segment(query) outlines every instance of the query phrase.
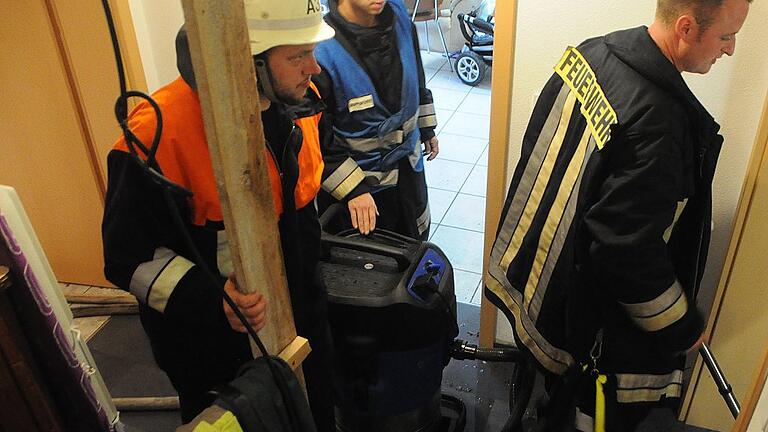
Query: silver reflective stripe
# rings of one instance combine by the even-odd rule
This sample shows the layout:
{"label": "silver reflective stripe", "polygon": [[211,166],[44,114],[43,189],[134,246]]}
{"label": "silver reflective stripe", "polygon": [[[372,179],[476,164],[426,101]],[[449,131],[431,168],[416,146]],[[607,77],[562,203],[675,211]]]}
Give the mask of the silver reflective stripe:
{"label": "silver reflective stripe", "polygon": [[639,327],[647,331],[655,331],[663,329],[676,322],[683,317],[686,312],[688,307],[687,300],[680,283],[676,280],[666,291],[651,301],[640,303],[621,303],[628,314]]}
{"label": "silver reflective stripe", "polygon": [[345,138],[337,135],[338,139],[348,147],[358,152],[369,152],[383,148],[392,147],[403,143],[406,136],[417,128],[418,115],[418,113],[405,122],[400,129],[394,130],[383,137],[357,138]]}
{"label": "silver reflective stripe", "polygon": [[[535,180],[559,125],[561,116],[570,91],[568,85],[563,85],[557,98],[546,120],[530,157],[526,165],[525,170],[514,196],[510,207],[492,251],[493,261],[500,265],[517,227],[528,199],[531,195]],[[509,263],[505,262],[503,271],[506,272]]]}
{"label": "silver reflective stripe", "polygon": [[163,313],[170,296],[181,278],[195,265],[169,249],[160,247],[156,250],[152,261],[145,262],[139,265],[132,276],[129,288],[139,301]]}
{"label": "silver reflective stripe", "polygon": [[576,430],[583,432],[594,432],[594,419],[590,416],[581,412],[577,406],[576,408],[576,413],[574,422],[574,426]]}
{"label": "silver reflective stripe", "polygon": [[358,184],[364,180],[365,176],[362,170],[352,158],[347,158],[322,184],[322,188],[336,199],[341,200],[355,188]]}
{"label": "silver reflective stripe", "polygon": [[674,217],[672,222],[669,226],[665,231],[663,235],[663,240],[664,238],[665,243],[668,243],[672,232],[684,209],[688,201],[688,198],[686,198],[682,201],[678,201]]}
{"label": "silver reflective stripe", "polygon": [[616,374],[617,384],[616,396],[619,403],[654,402],[660,400],[662,396],[671,397],[680,397],[682,388],[683,374],[682,370],[676,370],[668,374],[663,375],[643,374]]}
{"label": "silver reflective stripe", "polygon": [[429,103],[431,104],[423,104],[419,106],[419,116],[434,115],[435,113],[435,108],[433,103]]}
{"label": "silver reflective stripe", "polygon": [[569,198],[561,220],[557,226],[557,230],[555,234],[548,254],[534,295],[528,310],[532,320],[536,321],[542,305],[550,280],[563,248],[565,244],[566,238],[571,227],[575,213],[583,175],[587,164],[596,148],[596,142],[591,136],[586,153],[582,162],[579,174]]}
{"label": "silver reflective stripe", "polygon": [[498,296],[514,319],[508,320],[513,324],[515,333],[521,341],[531,352],[539,363],[552,373],[563,375],[575,362],[573,358],[567,351],[557,348],[549,343],[538,331],[535,325],[527,314],[523,313],[521,307],[523,300],[520,292],[512,288],[504,272],[498,264],[498,262],[494,262],[489,266],[489,270],[484,279],[485,284],[489,290]]}
{"label": "silver reflective stripe", "polygon": [[322,17],[320,13],[316,13],[302,18],[278,19],[247,19],[247,26],[249,30],[293,30],[306,29],[318,26],[322,22]]}
{"label": "silver reflective stripe", "polygon": [[399,174],[398,169],[394,169],[389,171],[384,172],[372,171],[364,171],[365,177],[372,177],[378,180],[378,184],[381,186],[392,186],[397,185]]}
{"label": "silver reflective stripe", "polygon": [[155,250],[152,260],[140,264],[133,273],[129,287],[130,292],[135,295],[140,302],[146,304],[150,287],[157,276],[176,254],[172,250],[162,247]]}
{"label": "silver reflective stripe", "polygon": [[340,140],[344,142],[349,148],[359,152],[371,152],[389,146],[402,144],[404,137],[402,130],[396,130],[391,132],[381,139],[377,137],[367,138],[346,138],[348,139],[341,138]]}
{"label": "silver reflective stripe", "polygon": [[234,269],[228,242],[227,234],[225,230],[219,230],[217,233],[217,265],[220,275],[224,277],[228,277],[234,273]]}
{"label": "silver reflective stripe", "polygon": [[419,235],[423,234],[429,227],[431,219],[429,204],[428,201],[425,209],[421,215],[417,218],[416,223]]}

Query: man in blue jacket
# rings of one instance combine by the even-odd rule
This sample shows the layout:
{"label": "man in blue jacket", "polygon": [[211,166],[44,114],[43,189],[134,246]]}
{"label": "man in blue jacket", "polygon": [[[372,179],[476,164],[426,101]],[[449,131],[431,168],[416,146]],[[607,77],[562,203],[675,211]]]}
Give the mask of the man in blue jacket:
{"label": "man in blue jacket", "polygon": [[426,87],[415,29],[401,0],[329,0],[330,10],[324,20],[337,31],[335,37],[318,45],[315,53],[324,72],[313,78],[327,107],[322,121],[333,125],[333,133],[322,140],[325,168],[319,202],[321,211],[337,200],[345,203],[348,211],[339,215],[332,230],[352,226],[365,235],[378,226],[414,238],[426,240],[429,232],[430,218],[424,169],[423,154],[431,161],[438,153],[438,141],[434,131],[436,122],[431,93]]}

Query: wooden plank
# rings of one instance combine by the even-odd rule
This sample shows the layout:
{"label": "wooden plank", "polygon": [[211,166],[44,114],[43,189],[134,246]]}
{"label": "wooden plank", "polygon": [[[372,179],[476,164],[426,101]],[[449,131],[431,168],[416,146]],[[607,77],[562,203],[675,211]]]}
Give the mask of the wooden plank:
{"label": "wooden plank", "polygon": [[92,317],[99,316],[128,315],[134,315],[138,314],[138,304],[78,304],[70,306],[74,318]]}
{"label": "wooden plank", "polygon": [[268,175],[259,99],[254,68],[250,51],[243,3],[214,0],[183,0],[189,43],[202,109],[205,129],[214,169],[236,278],[243,292],[261,292],[268,301],[267,325],[259,333],[270,353],[279,352],[296,338],[289,293],[286,282],[277,223]]}
{"label": "wooden plank", "polygon": [[311,348],[307,339],[300,336],[297,336],[294,340],[279,353],[279,357],[288,363],[292,370],[297,370],[301,364],[311,352]]}
{"label": "wooden plank", "polygon": [[[487,274],[490,256],[507,191],[511,118],[512,83],[514,76],[515,46],[518,4],[517,0],[499,2],[496,7],[496,30],[494,35],[495,51],[492,80],[490,128],[487,182],[487,193],[485,215],[483,270],[483,278]],[[479,341],[481,347],[493,347],[495,340],[498,309],[482,296]]]}
{"label": "wooden plank", "polygon": [[81,337],[86,343],[106,325],[110,318],[109,316],[97,316],[95,317],[91,317],[75,318],[74,321],[77,327],[81,332]]}
{"label": "wooden plank", "polygon": [[134,305],[138,303],[135,297],[128,295],[111,296],[95,295],[71,295],[65,294],[65,297],[68,303],[93,304],[123,304]]}
{"label": "wooden plank", "polygon": [[117,410],[122,411],[152,411],[175,410],[179,410],[179,399],[176,395],[172,397],[136,397],[114,398],[112,400]]}

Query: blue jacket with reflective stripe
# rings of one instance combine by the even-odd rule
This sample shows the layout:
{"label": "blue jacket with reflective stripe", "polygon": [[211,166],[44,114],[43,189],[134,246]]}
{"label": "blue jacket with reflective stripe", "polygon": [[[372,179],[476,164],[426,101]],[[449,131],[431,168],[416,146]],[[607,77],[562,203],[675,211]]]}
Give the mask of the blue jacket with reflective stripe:
{"label": "blue jacket with reflective stripe", "polygon": [[[418,147],[420,134],[416,120],[419,106],[418,66],[412,40],[411,21],[401,0],[390,0],[389,3],[395,15],[394,29],[403,70],[400,111],[392,114],[382,102],[370,78],[364,69],[337,40],[333,39],[322,42],[315,48],[315,54],[319,63],[334,83],[333,90],[337,102],[334,117],[334,133],[341,143],[350,147],[350,155],[364,171],[388,171],[397,167],[397,162],[406,157],[410,157],[413,168],[417,171],[423,170],[423,161]],[[349,112],[350,101],[368,96],[371,98],[358,99],[361,103],[360,109]],[[390,139],[405,126],[410,130],[402,135],[402,141]],[[378,140],[378,146],[360,145],[361,141],[372,138]]]}

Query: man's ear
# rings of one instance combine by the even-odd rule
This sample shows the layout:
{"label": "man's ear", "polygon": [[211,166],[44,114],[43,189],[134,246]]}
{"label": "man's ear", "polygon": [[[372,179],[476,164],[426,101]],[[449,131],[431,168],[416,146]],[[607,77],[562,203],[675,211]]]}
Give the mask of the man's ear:
{"label": "man's ear", "polygon": [[679,40],[689,41],[696,37],[697,33],[698,25],[695,19],[692,15],[688,14],[684,14],[679,17],[675,22],[674,27],[675,33]]}

